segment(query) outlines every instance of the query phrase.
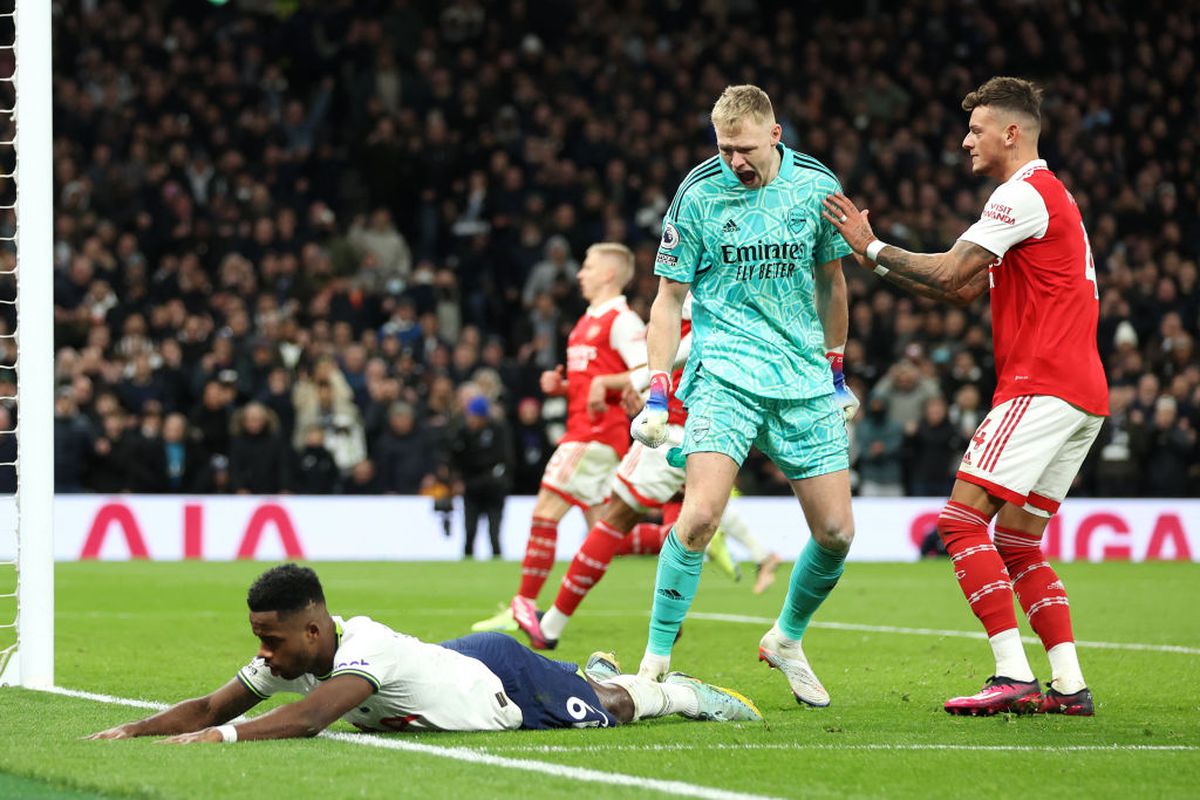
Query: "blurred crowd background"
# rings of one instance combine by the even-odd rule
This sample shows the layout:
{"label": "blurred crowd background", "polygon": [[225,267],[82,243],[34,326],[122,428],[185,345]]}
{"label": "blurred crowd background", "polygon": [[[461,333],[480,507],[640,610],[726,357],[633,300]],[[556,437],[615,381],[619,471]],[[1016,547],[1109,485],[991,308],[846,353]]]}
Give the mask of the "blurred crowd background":
{"label": "blurred crowd background", "polygon": [[[992,186],[972,178],[962,151],[964,94],[995,73],[1033,77],[1047,88],[1041,153],[1074,194],[1088,225],[1100,294],[1099,344],[1111,385],[1112,412],[1072,494],[1108,496],[1200,495],[1198,311],[1200,87],[1195,9],[1173,2],[770,2],[763,0],[524,1],[316,0],[265,1],[59,0],[54,7],[55,455],[58,492],[426,493],[443,499],[473,477],[505,463],[509,492],[533,493],[562,426],[565,404],[539,395],[537,375],[563,361],[566,334],[585,307],[573,278],[587,245],[600,240],[624,241],[638,256],[629,302],[646,317],[658,283],[651,271],[663,213],[688,168],[716,152],[706,112],[727,83],[755,82],[771,94],[786,143],[827,163],[887,240],[921,251],[943,251],[977,217]],[[965,443],[988,408],[994,381],[987,299],[960,310],[902,295],[847,260],[851,321],[845,369],[864,406],[851,428],[856,491],[868,495],[945,495]],[[786,493],[786,482],[768,462],[754,455],[740,478],[746,493]],[[15,413],[12,339],[0,340],[0,429]],[[0,237],[12,235],[13,214],[0,210]],[[12,279],[0,276],[0,300],[13,297]],[[0,325],[12,331],[11,307],[0,305]],[[10,246],[0,252],[0,270],[13,266]]]}

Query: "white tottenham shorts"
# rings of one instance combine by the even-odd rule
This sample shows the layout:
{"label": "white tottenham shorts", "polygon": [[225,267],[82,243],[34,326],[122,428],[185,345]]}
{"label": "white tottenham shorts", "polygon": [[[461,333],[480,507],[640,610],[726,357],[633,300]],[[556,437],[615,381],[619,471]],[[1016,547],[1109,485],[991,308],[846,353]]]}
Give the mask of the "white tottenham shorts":
{"label": "white tottenham shorts", "polygon": [[569,441],[559,444],[544,470],[541,487],[554,493],[571,503],[585,509],[604,503],[609,496],[611,480],[619,462],[616,451],[609,445],[598,442]]}
{"label": "white tottenham shorts", "polygon": [[1036,515],[1048,518],[1055,513],[1068,491],[1102,425],[1104,417],[1089,414],[1059,398],[1047,395],[1026,395],[1011,399],[994,408],[980,424],[970,442],[957,472],[959,479],[978,485],[993,495]]}

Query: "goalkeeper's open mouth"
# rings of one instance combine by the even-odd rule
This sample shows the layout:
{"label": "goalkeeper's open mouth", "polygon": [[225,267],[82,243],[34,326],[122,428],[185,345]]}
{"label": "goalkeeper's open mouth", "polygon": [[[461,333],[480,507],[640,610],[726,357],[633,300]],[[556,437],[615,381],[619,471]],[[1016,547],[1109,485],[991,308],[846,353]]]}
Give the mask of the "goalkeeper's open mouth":
{"label": "goalkeeper's open mouth", "polygon": [[757,173],[753,169],[737,170],[735,174],[744,187],[749,187],[754,186],[758,179]]}

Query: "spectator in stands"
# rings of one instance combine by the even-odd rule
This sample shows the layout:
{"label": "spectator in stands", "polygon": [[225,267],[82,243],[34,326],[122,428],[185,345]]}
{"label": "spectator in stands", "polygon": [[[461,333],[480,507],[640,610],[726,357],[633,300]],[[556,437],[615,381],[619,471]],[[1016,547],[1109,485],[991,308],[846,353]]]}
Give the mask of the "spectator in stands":
{"label": "spectator in stands", "polygon": [[881,399],[889,420],[897,425],[902,432],[907,425],[918,423],[921,418],[923,409],[927,401],[940,395],[940,389],[936,381],[922,374],[914,362],[906,358],[896,363],[874,387],[873,394]]}
{"label": "spectator in stands", "polygon": [[364,459],[354,466],[342,487],[343,493],[351,495],[366,495],[379,494],[384,491],[379,480],[375,464],[370,458]]}
{"label": "spectator in stands", "polygon": [[1149,445],[1145,426],[1134,422],[1131,415],[1131,406],[1134,396],[1134,388],[1127,385],[1111,385],[1109,392],[1110,413],[1101,427],[1084,473],[1092,477],[1091,493],[1098,497],[1128,497],[1136,493],[1142,478],[1140,465]]}
{"label": "spectator in stands", "polygon": [[94,433],[87,416],[79,413],[75,401],[73,388],[64,386],[59,388],[56,393],[54,412],[54,444],[55,492],[63,494],[85,491],[85,476],[93,449]]}
{"label": "spectator in stands", "polygon": [[860,480],[858,493],[863,496],[892,497],[903,496],[901,452],[903,441],[903,427],[889,416],[887,399],[879,393],[870,396],[866,412],[856,426],[855,437],[859,453],[857,469]]}
{"label": "spectator in stands", "polygon": [[1179,417],[1175,398],[1164,395],[1157,400],[1153,416],[1148,425],[1148,445],[1140,495],[1148,497],[1183,497],[1189,494],[1189,472],[1196,460],[1196,431],[1186,417]]}
{"label": "spectator in stands", "polygon": [[183,414],[176,412],[167,415],[163,421],[161,437],[147,453],[152,482],[147,491],[180,494],[184,494],[202,491],[209,458],[205,450],[191,437],[188,423]]}
{"label": "spectator in stands", "polygon": [[547,436],[544,423],[541,417],[541,404],[535,397],[525,397],[517,404],[517,417],[513,432],[514,440],[515,461],[513,491],[518,494],[536,495],[540,488],[541,479],[554,448]]}
{"label": "spectator in stands", "polygon": [[85,486],[91,491],[108,494],[145,491],[154,481],[150,475],[143,444],[136,432],[128,427],[127,414],[121,409],[107,414],[102,418],[100,433],[95,439],[87,468]]}
{"label": "spectator in stands", "polygon": [[229,484],[232,491],[239,494],[273,494],[290,491],[293,455],[280,435],[278,421],[262,403],[252,402],[236,414],[233,421],[229,458]]}
{"label": "spectator in stands", "polygon": [[320,495],[337,493],[341,487],[341,473],[333,457],[324,446],[324,432],[322,428],[313,424],[304,433],[304,446],[297,455],[292,482],[292,490],[297,494]]}
{"label": "spectator in stands", "polygon": [[192,413],[190,420],[191,427],[198,433],[200,444],[211,454],[228,455],[230,443],[230,426],[232,415],[232,400],[233,390],[229,384],[216,379],[212,379],[204,382],[200,405]]}
{"label": "spectator in stands", "polygon": [[905,471],[908,479],[907,494],[915,496],[940,498],[949,494],[953,484],[956,470],[965,448],[966,438],[960,435],[948,418],[948,407],[944,399],[939,396],[926,401],[921,422],[909,425],[905,431],[905,443],[907,467]]}
{"label": "spectator in stands", "polygon": [[534,265],[525,282],[522,294],[522,301],[527,308],[532,308],[536,297],[542,293],[551,294],[558,284],[573,284],[580,265],[572,256],[569,242],[566,236],[558,235],[547,238],[544,248],[544,258]]}
{"label": "spectator in stands", "polygon": [[348,240],[358,253],[359,263],[355,284],[366,292],[399,294],[405,287],[412,271],[412,257],[407,242],[394,225],[391,214],[386,208],[378,208],[371,212],[369,220],[361,216],[355,219],[350,229]]}
{"label": "spectator in stands", "polygon": [[432,478],[435,468],[435,462],[427,434],[416,426],[416,414],[412,406],[403,402],[394,402],[389,410],[387,422],[388,426],[374,448],[382,490],[389,493],[404,494],[418,494],[424,483]]}

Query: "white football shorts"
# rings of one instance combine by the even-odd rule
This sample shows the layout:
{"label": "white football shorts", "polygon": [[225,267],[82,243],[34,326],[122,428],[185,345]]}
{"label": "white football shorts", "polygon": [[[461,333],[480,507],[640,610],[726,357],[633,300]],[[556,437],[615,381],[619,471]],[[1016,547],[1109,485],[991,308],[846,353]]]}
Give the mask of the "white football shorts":
{"label": "white football shorts", "polygon": [[649,448],[636,440],[619,465],[612,491],[631,508],[644,513],[653,508],[660,508],[684,487],[685,469],[670,466],[667,461],[667,455],[670,449],[681,445],[684,433],[683,425],[669,425],[667,442],[657,448]]}
{"label": "white football shorts", "polygon": [[1103,417],[1089,414],[1059,398],[1047,395],[1025,395],[1007,401],[994,408],[980,424],[970,442],[958,470],[957,478],[981,486],[994,496],[1001,498],[1035,515],[1048,518],[1055,513],[1068,491],[1103,423]]}
{"label": "white football shorts", "polygon": [[573,504],[585,509],[604,503],[608,498],[612,478],[619,462],[616,451],[610,446],[599,442],[570,441],[559,444],[550,459],[544,471],[541,486]]}

